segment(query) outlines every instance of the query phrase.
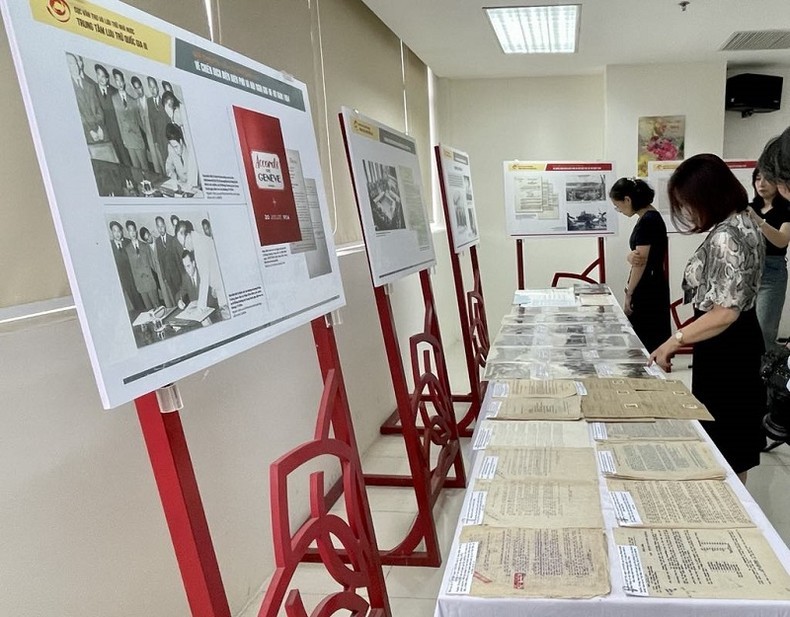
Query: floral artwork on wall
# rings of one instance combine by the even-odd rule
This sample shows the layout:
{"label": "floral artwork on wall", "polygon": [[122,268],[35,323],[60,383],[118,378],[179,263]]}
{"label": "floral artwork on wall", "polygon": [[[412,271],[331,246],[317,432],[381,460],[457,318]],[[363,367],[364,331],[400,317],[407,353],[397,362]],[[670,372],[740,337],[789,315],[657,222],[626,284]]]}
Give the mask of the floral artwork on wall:
{"label": "floral artwork on wall", "polygon": [[648,168],[648,161],[684,160],[685,116],[649,116],[639,118],[638,129],[638,177],[647,177]]}

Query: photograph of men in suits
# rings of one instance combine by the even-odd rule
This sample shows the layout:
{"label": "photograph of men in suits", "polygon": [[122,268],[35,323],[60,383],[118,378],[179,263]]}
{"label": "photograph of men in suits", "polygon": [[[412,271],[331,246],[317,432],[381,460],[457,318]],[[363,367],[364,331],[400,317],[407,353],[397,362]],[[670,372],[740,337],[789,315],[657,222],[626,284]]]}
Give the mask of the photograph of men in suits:
{"label": "photograph of men in suits", "polygon": [[131,220],[126,220],[126,229],[130,240],[126,247],[126,251],[128,256],[135,287],[142,298],[146,310],[156,309],[160,304],[157,292],[156,279],[154,275],[154,268],[152,252],[149,244],[138,239],[137,224]]}
{"label": "photograph of men in suits", "polygon": [[123,165],[130,166],[130,159],[123,142],[113,101],[113,96],[118,93],[116,89],[110,82],[110,75],[106,68],[100,64],[96,64],[94,68],[97,76],[97,93],[100,105],[104,115],[106,135],[112,143],[119,162]]}
{"label": "photograph of men in suits", "polygon": [[147,169],[147,164],[145,144],[141,128],[142,120],[140,114],[140,108],[135,99],[127,90],[124,73],[118,69],[113,69],[112,73],[117,92],[112,97],[113,106],[115,110],[122,140],[128,152],[132,166],[138,169]]}
{"label": "photograph of men in suits", "polygon": [[152,169],[158,173],[162,172],[156,169],[155,161],[159,161],[154,155],[152,131],[148,109],[148,101],[140,78],[133,75],[130,81],[135,97],[135,101],[139,108],[140,122],[140,126],[145,144],[145,169],[148,170]]}
{"label": "photograph of men in suits", "polygon": [[67,53],[66,57],[70,75],[76,98],[86,140],[89,144],[104,141],[104,114],[101,108],[94,83],[88,80],[80,70],[79,61],[75,55]]}
{"label": "photograph of men in suits", "polygon": [[182,261],[185,274],[182,278],[182,282],[178,294],[178,307],[183,310],[190,302],[198,302],[200,298],[200,283],[201,281],[193,251],[183,250],[181,256]]}
{"label": "photograph of men in suits", "polygon": [[109,228],[111,232],[111,244],[118,274],[126,300],[128,308],[134,311],[141,311],[145,308],[142,299],[135,286],[128,254],[126,248],[130,241],[123,234],[123,229],[120,223],[114,220],[109,223]]}
{"label": "photograph of men in suits", "polygon": [[176,307],[177,294],[181,286],[182,272],[182,267],[180,246],[174,236],[167,233],[165,221],[162,216],[157,216],[155,220],[157,232],[155,243],[157,257],[162,275],[162,290],[166,307]]}
{"label": "photograph of men in suits", "polygon": [[165,127],[169,123],[169,119],[162,103],[158,85],[154,77],[147,77],[148,89],[151,94],[146,100],[148,115],[151,131],[151,136],[149,140],[149,145],[155,170],[159,173],[164,173],[164,163],[167,158],[167,140],[165,136]]}

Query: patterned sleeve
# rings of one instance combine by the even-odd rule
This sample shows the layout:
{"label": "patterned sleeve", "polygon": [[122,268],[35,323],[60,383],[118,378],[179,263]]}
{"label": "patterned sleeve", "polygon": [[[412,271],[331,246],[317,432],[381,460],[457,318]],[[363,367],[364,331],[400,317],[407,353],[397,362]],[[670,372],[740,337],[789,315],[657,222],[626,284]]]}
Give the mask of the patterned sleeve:
{"label": "patterned sleeve", "polygon": [[755,279],[759,281],[761,266],[760,258],[755,251],[751,251],[748,246],[739,235],[737,230],[731,227],[724,227],[714,232],[709,239],[709,253],[707,257],[705,279],[703,283],[704,295],[695,299],[700,310],[709,311],[716,305],[726,308],[735,308],[742,311],[750,309],[754,304],[757,290],[753,283]]}

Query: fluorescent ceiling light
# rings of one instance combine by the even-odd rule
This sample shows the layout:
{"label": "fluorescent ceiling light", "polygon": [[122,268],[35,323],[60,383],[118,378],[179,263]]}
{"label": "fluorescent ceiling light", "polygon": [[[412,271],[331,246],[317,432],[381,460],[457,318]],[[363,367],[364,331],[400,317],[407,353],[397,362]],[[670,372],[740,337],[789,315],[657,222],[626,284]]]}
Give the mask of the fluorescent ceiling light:
{"label": "fluorescent ceiling light", "polygon": [[507,54],[526,53],[572,53],[576,52],[579,27],[580,5],[555,5],[543,6],[484,8],[493,27],[503,51]]}

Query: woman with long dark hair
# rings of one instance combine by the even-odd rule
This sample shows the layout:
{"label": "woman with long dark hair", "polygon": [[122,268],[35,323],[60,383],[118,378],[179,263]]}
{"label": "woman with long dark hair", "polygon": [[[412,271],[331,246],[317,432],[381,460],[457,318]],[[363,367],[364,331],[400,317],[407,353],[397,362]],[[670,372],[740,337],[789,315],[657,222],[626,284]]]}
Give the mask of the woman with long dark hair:
{"label": "woman with long dark hair", "polygon": [[765,255],[765,243],[757,225],[748,213],[748,197],[746,191],[725,163],[714,154],[700,154],[686,160],[674,171],[668,185],[672,219],[678,229],[688,233],[709,232],[685,267],[683,286],[686,302],[693,302],[697,319],[677,332],[652,353],[650,359],[666,370],[671,368],[671,358],[683,344],[693,343],[692,391],[715,418],[715,422],[702,422],[703,426],[735,472],[745,481],[747,471],[758,464],[765,440],[761,424],[766,408],[766,391],[760,376],[760,360],[765,348],[755,308]]}
{"label": "woman with long dark hair", "polygon": [[757,299],[757,315],[762,331],[766,349],[769,349],[776,344],[779,326],[785,301],[788,277],[786,258],[787,247],[790,242],[790,202],[779,194],[776,184],[767,180],[757,166],[752,174],[752,184],[754,191],[754,198],[750,204],[749,213],[757,224],[766,240],[766,258]]}
{"label": "woman with long dark hair", "polygon": [[620,178],[611,188],[609,196],[616,210],[629,218],[635,215],[638,219],[629,239],[630,252],[627,259],[631,266],[625,290],[624,310],[637,335],[650,353],[671,335],[668,281],[664,267],[667,251],[667,230],[661,214],[652,206],[655,191],[644,180],[633,178]]}

